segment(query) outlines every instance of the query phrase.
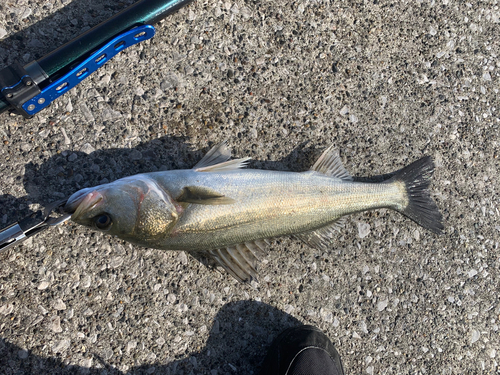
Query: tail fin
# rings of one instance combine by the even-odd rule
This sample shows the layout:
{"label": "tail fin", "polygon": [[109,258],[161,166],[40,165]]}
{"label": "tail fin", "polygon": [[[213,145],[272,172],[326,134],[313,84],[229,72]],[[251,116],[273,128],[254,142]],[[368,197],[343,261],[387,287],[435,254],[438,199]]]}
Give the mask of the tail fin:
{"label": "tail fin", "polygon": [[406,188],[408,203],[404,209],[400,212],[423,227],[432,231],[438,234],[442,233],[444,229],[443,220],[442,216],[437,206],[430,196],[428,188],[434,171],[434,164],[431,156],[426,156],[416,161],[397,172],[392,178],[386,181],[387,183],[391,182],[400,181],[404,183]]}

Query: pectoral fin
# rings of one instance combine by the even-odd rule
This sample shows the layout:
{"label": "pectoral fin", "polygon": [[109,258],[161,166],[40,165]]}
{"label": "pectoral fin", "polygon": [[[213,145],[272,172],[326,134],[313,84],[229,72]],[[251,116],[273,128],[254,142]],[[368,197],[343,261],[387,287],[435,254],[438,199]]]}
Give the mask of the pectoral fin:
{"label": "pectoral fin", "polygon": [[187,186],[182,189],[181,195],[177,198],[175,200],[180,203],[189,203],[207,205],[224,205],[231,204],[235,203],[235,200],[208,188],[204,187],[194,186]]}

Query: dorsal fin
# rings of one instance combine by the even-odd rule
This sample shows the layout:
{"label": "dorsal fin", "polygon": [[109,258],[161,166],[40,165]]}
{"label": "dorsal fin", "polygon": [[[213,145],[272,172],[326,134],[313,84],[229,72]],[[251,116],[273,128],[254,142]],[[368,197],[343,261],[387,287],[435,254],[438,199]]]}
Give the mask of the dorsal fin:
{"label": "dorsal fin", "polygon": [[343,228],[346,221],[346,217],[342,217],[337,220],[325,226],[318,229],[297,234],[293,236],[301,240],[308,245],[319,250],[327,250],[335,234],[335,232],[339,232],[341,228]]}
{"label": "dorsal fin", "polygon": [[198,172],[216,172],[229,171],[239,169],[245,167],[248,162],[251,158],[248,157],[244,158],[231,160],[217,164],[200,168],[196,168],[194,169]]}
{"label": "dorsal fin", "polygon": [[259,259],[267,253],[267,241],[263,240],[252,241],[223,249],[217,249],[208,251],[208,255],[218,263],[223,268],[236,279],[241,282],[250,282],[257,279],[257,264]]}
{"label": "dorsal fin", "polygon": [[233,160],[229,160],[231,157],[231,151],[227,145],[227,141],[223,141],[212,148],[193,168],[194,169],[199,172],[215,172],[228,171],[243,168],[250,159],[249,157],[238,159]]}
{"label": "dorsal fin", "polygon": [[324,174],[328,176],[335,177],[344,180],[352,181],[352,177],[349,173],[344,167],[339,155],[338,151],[333,148],[333,146],[326,149],[316,162],[311,168],[310,170],[318,172]]}
{"label": "dorsal fin", "polygon": [[231,151],[227,145],[227,141],[223,141],[210,149],[207,153],[192,169],[197,169],[215,165],[228,161],[231,157]]}

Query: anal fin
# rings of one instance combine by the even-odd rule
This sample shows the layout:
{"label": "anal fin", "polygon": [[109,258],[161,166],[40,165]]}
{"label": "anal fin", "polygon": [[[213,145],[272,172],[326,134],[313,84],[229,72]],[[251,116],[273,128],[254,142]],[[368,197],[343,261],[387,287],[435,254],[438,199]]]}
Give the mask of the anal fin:
{"label": "anal fin", "polygon": [[319,250],[327,250],[333,239],[335,234],[340,231],[340,229],[344,227],[346,221],[346,217],[342,217],[337,220],[325,226],[315,230],[300,233],[293,236],[298,239],[299,239],[308,245]]}

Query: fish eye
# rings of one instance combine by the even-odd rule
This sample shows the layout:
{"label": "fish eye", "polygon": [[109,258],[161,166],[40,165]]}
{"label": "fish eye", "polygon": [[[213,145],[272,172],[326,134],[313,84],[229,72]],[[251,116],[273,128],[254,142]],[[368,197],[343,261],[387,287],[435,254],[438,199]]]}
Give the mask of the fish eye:
{"label": "fish eye", "polygon": [[102,214],[102,215],[95,217],[94,220],[95,225],[98,229],[105,230],[109,229],[112,223],[112,221],[111,217],[107,214]]}

